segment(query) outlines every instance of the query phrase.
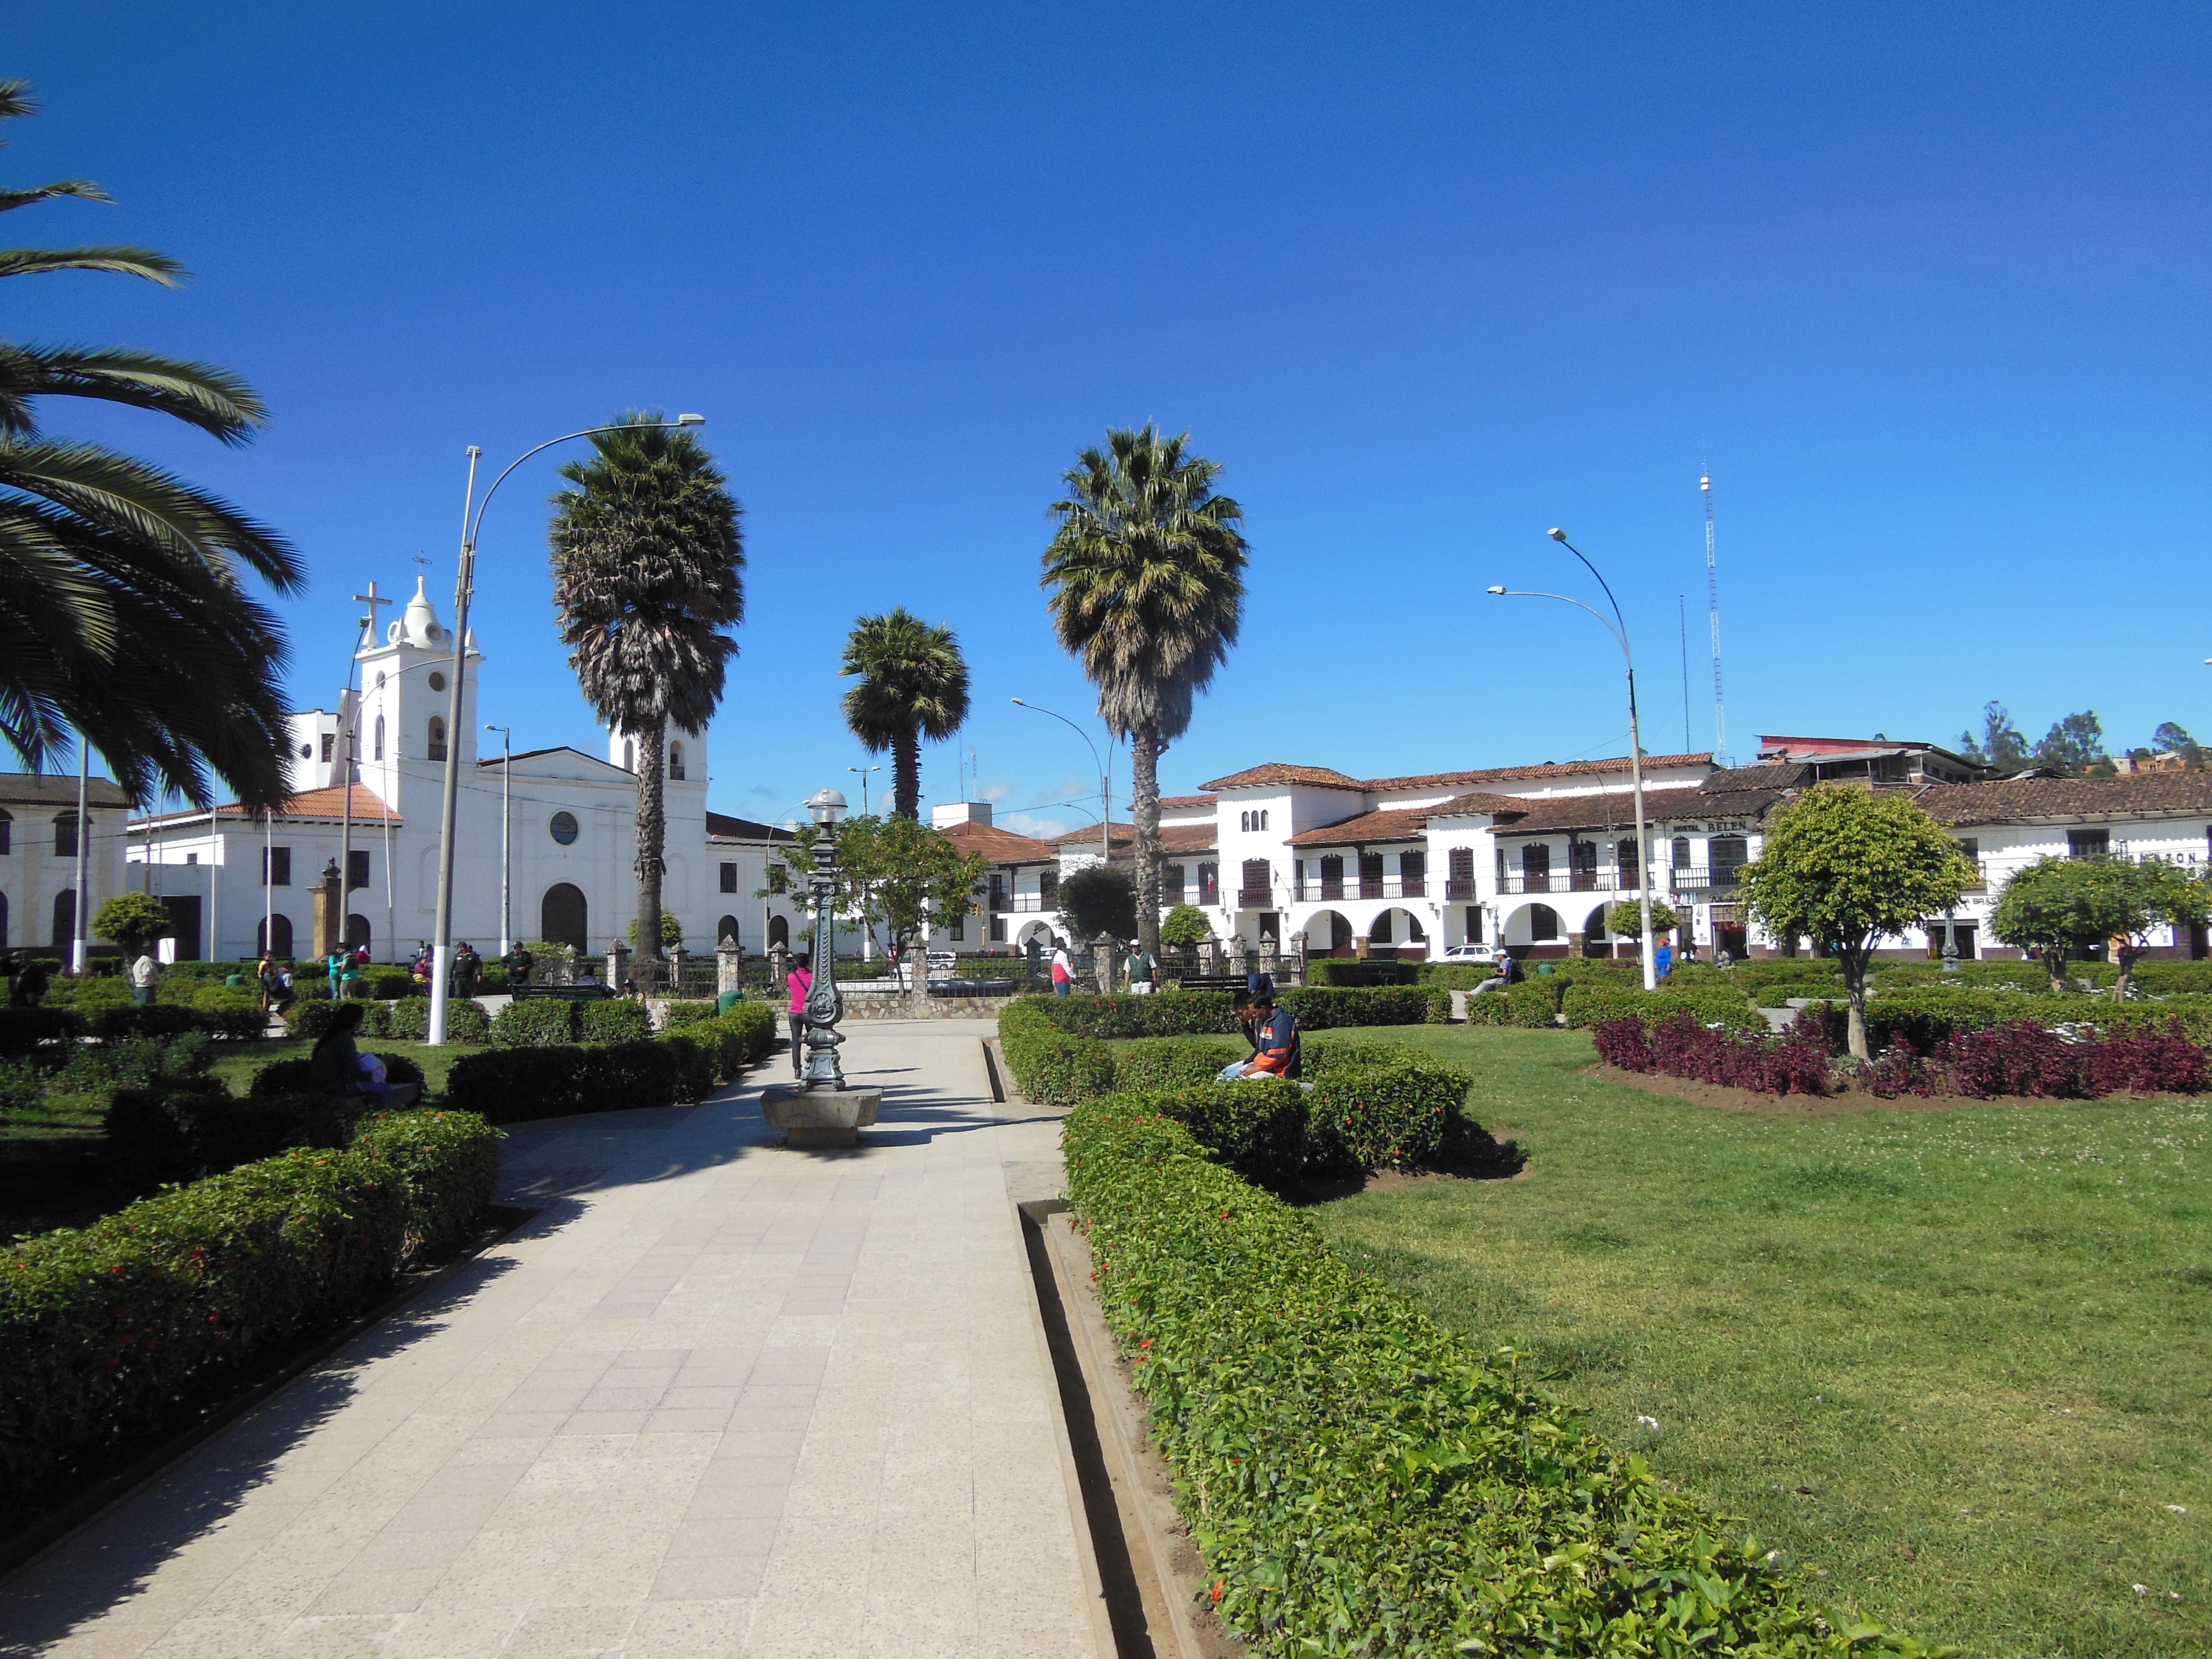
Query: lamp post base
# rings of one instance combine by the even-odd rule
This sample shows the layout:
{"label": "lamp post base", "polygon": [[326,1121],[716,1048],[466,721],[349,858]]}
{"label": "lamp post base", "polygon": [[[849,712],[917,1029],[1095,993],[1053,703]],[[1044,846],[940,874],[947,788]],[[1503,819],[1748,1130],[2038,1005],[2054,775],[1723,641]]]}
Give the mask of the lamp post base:
{"label": "lamp post base", "polygon": [[774,1085],[763,1091],[762,1104],[764,1119],[770,1127],[785,1130],[787,1146],[796,1148],[853,1146],[860,1145],[859,1130],[878,1122],[883,1091],[880,1088],[838,1089],[802,1085]]}

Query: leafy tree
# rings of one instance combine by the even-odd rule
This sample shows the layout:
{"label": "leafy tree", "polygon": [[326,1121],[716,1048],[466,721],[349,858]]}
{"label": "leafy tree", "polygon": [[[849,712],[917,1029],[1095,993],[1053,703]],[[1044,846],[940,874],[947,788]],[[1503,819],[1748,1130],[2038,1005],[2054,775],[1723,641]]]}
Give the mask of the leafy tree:
{"label": "leafy tree", "polygon": [[[680,921],[673,913],[664,910],[661,916],[659,944],[664,949],[682,944],[683,933]],[[639,935],[638,919],[633,916],[628,927],[628,940],[634,951],[637,947]]]}
{"label": "leafy tree", "polygon": [[2148,946],[2148,935],[2154,927],[2200,926],[2207,918],[2209,896],[2205,884],[2163,862],[2113,858],[2068,859],[2051,855],[2017,872],[2008,881],[1996,907],[1991,930],[1999,940],[2041,956],[2055,991],[2064,990],[2066,960],[2110,944],[2120,970],[2113,994],[2124,1000],[2131,988],[2132,968]]}
{"label": "leafy tree", "polygon": [[2033,759],[2065,776],[2079,776],[2107,758],[2100,721],[2093,710],[2068,715],[2053,726],[2036,747]]}
{"label": "leafy tree", "polygon": [[901,817],[919,818],[919,744],[923,737],[939,742],[952,736],[964,723],[969,710],[969,673],[954,634],[948,626],[927,624],[901,607],[887,614],[859,617],[846,646],[840,673],[861,681],[844,696],[843,711],[848,726],[870,754],[891,750],[894,766],[894,812]]}
{"label": "leafy tree", "polygon": [[1212,927],[1203,911],[1188,903],[1178,903],[1170,909],[1160,926],[1160,941],[1163,945],[1180,949],[1193,949],[1203,944],[1212,936]]}
{"label": "leafy tree", "polygon": [[175,928],[168,910],[157,900],[146,893],[127,892],[112,897],[99,907],[91,922],[94,936],[122,947],[127,954],[135,955],[153,939],[172,935]]}
{"label": "leafy tree", "polygon": [[1933,817],[1904,797],[1849,785],[1823,785],[1809,789],[1777,811],[1767,825],[1762,856],[1741,870],[1745,901],[1766,932],[1789,941],[1807,934],[1838,960],[1849,994],[1849,1052],[1863,1060],[1869,1059],[1865,1025],[1865,982],[1869,963],[1878,943],[1954,906],[1978,872]]}
{"label": "leafy tree", "polygon": [[[1640,939],[1642,928],[1641,904],[1635,901],[1622,901],[1615,904],[1607,915],[1607,925],[1611,933],[1629,938]],[[1680,927],[1680,918],[1669,906],[1655,898],[1650,903],[1655,933],[1663,933]]]}
{"label": "leafy tree", "polygon": [[[96,444],[43,436],[38,404],[58,397],[90,399],[166,414],[232,446],[246,442],[266,419],[264,404],[244,381],[224,369],[133,349],[0,343],[0,737],[35,770],[72,747],[71,728],[101,751],[119,782],[139,799],[174,789],[202,806],[211,804],[210,772],[252,807],[281,804],[288,729],[282,680],[287,646],[273,615],[244,590],[247,572],[288,595],[306,585],[297,555],[283,537],[165,471]],[[0,277],[79,270],[118,273],[175,288],[186,273],[174,260],[143,248],[106,246],[0,251]],[[111,200],[91,182],[72,179],[0,192],[0,213],[62,198]],[[0,121],[33,112],[25,82],[0,79]]]}
{"label": "leafy tree", "polygon": [[2168,721],[2160,724],[2154,732],[2151,747],[2154,752],[2179,754],[2185,757],[2185,765],[2191,769],[2201,769],[2205,763],[2205,751],[2187,730],[2176,722]]}
{"label": "leafy tree", "polygon": [[665,756],[668,726],[702,731],[722,696],[726,663],[738,647],[722,630],[744,619],[740,508],[726,488],[726,479],[692,431],[655,425],[660,414],[630,412],[593,437],[596,457],[564,466],[562,475],[579,487],[554,495],[556,514],[550,532],[556,608],[579,684],[601,719],[631,735],[638,744],[636,836],[637,933],[658,932],[665,870]]}
{"label": "leafy tree", "polygon": [[2006,770],[2016,769],[2028,762],[2030,750],[2024,735],[2019,731],[2005,705],[1994,700],[1986,704],[1983,714],[1983,733],[1978,738],[1971,731],[1961,734],[1959,751],[1966,757]]}
{"label": "leafy tree", "polygon": [[[832,902],[836,913],[872,928],[882,927],[901,953],[933,921],[967,914],[988,876],[989,860],[981,854],[964,852],[941,833],[911,818],[894,815],[849,817],[840,827],[836,842],[837,879]],[[793,842],[777,847],[770,869],[781,868],[788,891],[807,892],[821,830],[809,823],[797,827]]]}
{"label": "leafy tree", "polygon": [[1134,884],[1127,866],[1102,865],[1087,866],[1060,883],[1058,903],[1077,944],[1085,944],[1103,933],[1121,941],[1141,934]]}
{"label": "leafy tree", "polygon": [[1195,694],[1206,687],[1238,636],[1247,557],[1241,506],[1212,489],[1223,468],[1186,450],[1188,434],[1164,439],[1150,423],[1139,430],[1109,429],[1106,450],[1086,449],[1064,478],[1069,494],[1051,507],[1060,524],[1044,556],[1042,576],[1057,635],[1097,689],[1099,714],[1114,736],[1129,738],[1133,750],[1135,933],[1148,951],[1159,943],[1158,756],[1188,728]]}

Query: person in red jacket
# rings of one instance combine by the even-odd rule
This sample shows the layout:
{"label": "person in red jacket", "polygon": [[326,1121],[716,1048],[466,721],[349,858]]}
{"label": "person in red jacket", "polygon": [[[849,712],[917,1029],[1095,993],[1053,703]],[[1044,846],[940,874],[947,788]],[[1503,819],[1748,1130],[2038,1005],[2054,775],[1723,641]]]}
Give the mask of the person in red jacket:
{"label": "person in red jacket", "polygon": [[789,994],[788,1018],[793,1076],[803,1077],[805,1051],[802,1040],[806,1024],[805,1004],[811,991],[812,980],[810,969],[802,963],[795,963],[787,969],[787,984]]}

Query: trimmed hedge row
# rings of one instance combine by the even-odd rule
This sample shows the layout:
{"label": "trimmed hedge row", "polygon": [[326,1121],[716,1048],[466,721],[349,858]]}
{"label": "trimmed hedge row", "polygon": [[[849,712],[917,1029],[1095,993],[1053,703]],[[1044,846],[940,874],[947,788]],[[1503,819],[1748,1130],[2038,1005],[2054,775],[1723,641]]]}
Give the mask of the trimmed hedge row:
{"label": "trimmed hedge row", "polygon": [[176,1036],[191,1031],[236,1041],[259,1037],[266,1028],[266,1017],[257,1006],[194,1007],[161,1003],[143,1006],[132,1003],[96,1006],[88,1010],[52,1003],[33,1008],[0,1008],[0,1058],[24,1058],[43,1048],[61,1048],[86,1036],[107,1039]]}
{"label": "trimmed hedge row", "polygon": [[[2192,1042],[2212,1045],[2212,996],[2174,995],[2156,1002],[2124,1004],[2087,995],[2051,995],[1929,985],[1879,994],[1869,1000],[1867,1010],[1869,1045],[1876,1054],[1902,1041],[1922,1054],[1931,1054],[1939,1044],[1960,1033],[2024,1022],[2106,1033],[2165,1030],[2175,1023]],[[1848,1009],[1841,999],[1805,1009],[1800,1015],[1822,1018],[1831,1053],[1844,1052]]]}
{"label": "trimmed hedge row", "polygon": [[1151,1407],[1152,1432],[1177,1474],[1176,1498],[1206,1562],[1214,1607],[1228,1627],[1267,1653],[1371,1653],[1430,1659],[1468,1654],[1739,1656],[1779,1659],[1926,1650],[1810,1601],[1802,1578],[1770,1565],[1765,1549],[1698,1505],[1662,1490],[1643,1463],[1586,1431],[1569,1407],[1522,1380],[1510,1352],[1486,1360],[1375,1277],[1351,1271],[1297,1212],[1206,1155],[1194,1131],[1160,1115],[1150,1097],[1115,1095],[1085,1103],[1068,1119],[1064,1140],[1071,1197],[1092,1244],[1098,1294]]}
{"label": "trimmed hedge row", "polygon": [[44,1482],[68,1466],[189,1416],[204,1391],[316,1329],[356,1313],[382,1291],[412,1250],[454,1239],[488,1201],[497,1168],[496,1135],[483,1121],[460,1113],[399,1114],[365,1124],[349,1150],[299,1149],[158,1194],[77,1231],[58,1231],[0,1249],[0,1516],[15,1519]]}
{"label": "trimmed hedge row", "polygon": [[[1103,1039],[1234,1034],[1237,1030],[1232,994],[1224,992],[1171,992],[1144,996],[1041,995],[1020,998],[1015,1006],[1037,1006],[1040,1015],[1052,1028],[1071,1036]],[[1356,1026],[1443,1023],[1449,1018],[1449,991],[1444,988],[1401,987],[1355,988],[1308,986],[1280,988],[1277,1000],[1308,1030]]]}
{"label": "trimmed hedge row", "polygon": [[497,1047],[457,1060],[447,1076],[444,1099],[451,1107],[478,1113],[495,1123],[612,1110],[662,1107],[704,1098],[718,1081],[729,1081],[773,1047],[777,1033],[775,1018],[765,1004],[743,1003],[716,1019],[690,1023],[657,1037],[606,1043],[560,1042],[535,1047]]}

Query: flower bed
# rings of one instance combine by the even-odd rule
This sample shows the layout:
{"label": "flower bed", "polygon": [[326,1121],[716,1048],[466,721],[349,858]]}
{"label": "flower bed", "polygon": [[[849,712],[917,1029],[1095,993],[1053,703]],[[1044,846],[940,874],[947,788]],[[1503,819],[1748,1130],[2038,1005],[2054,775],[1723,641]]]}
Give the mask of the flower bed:
{"label": "flower bed", "polygon": [[1266,1654],[1385,1654],[1423,1659],[1467,1654],[1802,1656],[1923,1651],[1909,1640],[1819,1609],[1756,1540],[1734,1534],[1717,1516],[1659,1487],[1643,1464],[1585,1431],[1569,1409],[1521,1377],[1510,1355],[1479,1356],[1378,1280],[1349,1270],[1300,1214],[1207,1155],[1192,1130],[1159,1113],[1147,1097],[1112,1095],[1079,1106],[1064,1134],[1070,1191],[1094,1254],[1101,1302],[1151,1407],[1152,1433],[1177,1475],[1177,1499],[1206,1564],[1212,1601],[1226,1626]]}
{"label": "flower bed", "polygon": [[296,1150],[146,1199],[80,1231],[58,1231],[0,1249],[0,1523],[15,1516],[42,1482],[64,1467],[189,1416],[205,1390],[372,1302],[413,1250],[453,1241],[489,1201],[498,1164],[496,1135],[479,1117],[423,1111],[371,1120],[346,1150]]}
{"label": "flower bed", "polygon": [[1827,1045],[1820,1028],[1801,1023],[1782,1037],[1766,1037],[1711,1030],[1692,1012],[1668,1014],[1654,1023],[1639,1015],[1601,1023],[1593,1033],[1601,1060],[1630,1072],[1653,1073],[1766,1093],[1826,1095],[1833,1087]]}
{"label": "flower bed", "polygon": [[1949,1095],[1983,1099],[2013,1097],[2098,1098],[2123,1091],[2200,1093],[2210,1085],[2204,1051],[2188,1039],[2177,1019],[2165,1030],[2141,1028],[2066,1036],[2028,1021],[1962,1030],[1936,1044],[1932,1055],[1923,1056],[1901,1041],[1862,1074],[1865,1087],[1880,1097]]}

